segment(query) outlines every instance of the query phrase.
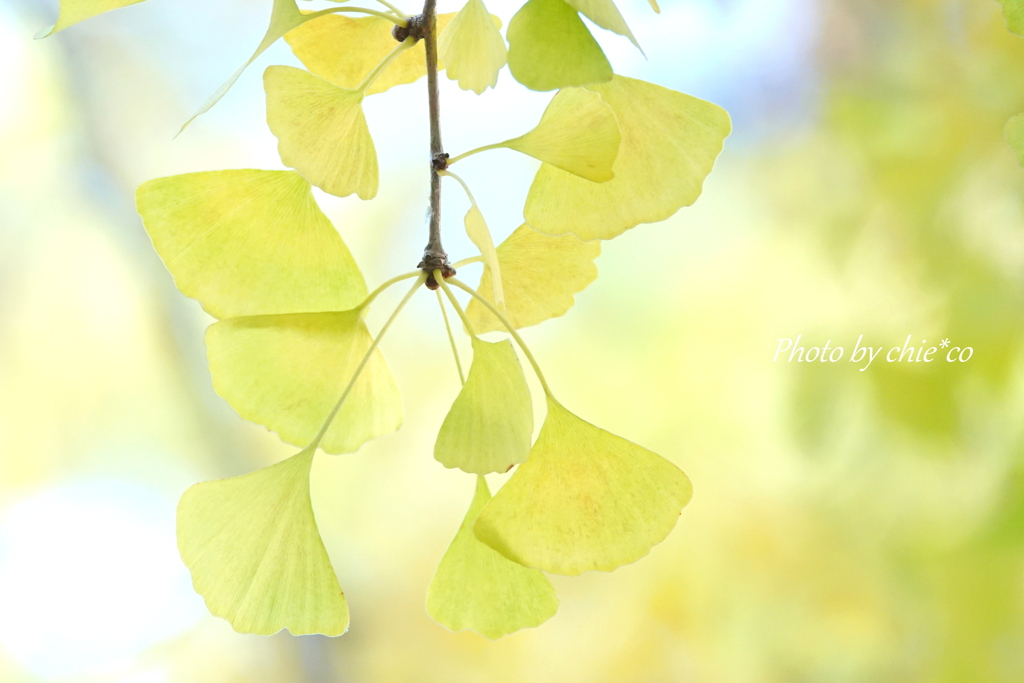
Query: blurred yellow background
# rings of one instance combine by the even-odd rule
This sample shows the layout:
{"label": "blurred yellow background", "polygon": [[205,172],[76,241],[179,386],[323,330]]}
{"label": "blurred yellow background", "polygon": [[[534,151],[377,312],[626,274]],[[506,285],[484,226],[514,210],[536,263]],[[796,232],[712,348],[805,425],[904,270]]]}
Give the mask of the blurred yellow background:
{"label": "blurred yellow background", "polygon": [[[1001,136],[1006,118],[1024,109],[1024,40],[1007,33],[995,0],[666,0],[657,16],[640,0],[619,3],[649,59],[616,35],[599,35],[617,71],[708,98],[730,109],[736,127],[699,203],[660,225],[640,226],[603,246],[599,277],[566,316],[524,332],[558,396],[573,413],[668,457],[690,474],[696,493],[670,537],[642,561],[610,573],[554,578],[562,609],[549,623],[495,642],[436,626],[424,611],[425,589],[472,496],[474,478],[442,467],[432,459],[433,439],[459,384],[434,296],[418,295],[382,345],[406,394],[406,427],[345,457],[317,456],[312,493],[320,528],[352,610],[352,630],[340,639],[242,636],[206,613],[174,548],[174,509],[181,492],[194,482],[248,472],[295,452],[272,434],[239,418],[211,389],[202,339],[209,317],[175,290],[133,211],[134,187],[152,177],[223,168],[282,168],[266,125],[260,73],[270,63],[298,64],[281,43],[250,68],[221,104],[174,140],[179,124],[252,52],[270,12],[268,0],[153,0],[95,18],[41,42],[31,36],[56,18],[56,0],[6,0],[0,7],[0,680],[145,683],[344,682],[1020,682],[1024,678],[1024,175]],[[382,165],[381,194],[373,202],[318,196],[373,285],[414,266],[425,242],[426,89],[421,81],[370,98],[365,106]],[[504,71],[497,90],[478,97],[442,78],[443,133],[454,154],[531,128],[550,96],[526,91]],[[779,340],[801,334],[805,345],[890,345],[946,338],[975,350],[968,363],[820,364],[771,362]],[[499,240],[517,226],[536,162],[504,150],[467,160],[461,168]],[[446,246],[454,259],[473,254],[461,226],[465,197],[450,190],[445,205]],[[519,3],[493,0],[487,6],[507,22]],[[458,1],[441,0],[439,11],[457,11]]]}

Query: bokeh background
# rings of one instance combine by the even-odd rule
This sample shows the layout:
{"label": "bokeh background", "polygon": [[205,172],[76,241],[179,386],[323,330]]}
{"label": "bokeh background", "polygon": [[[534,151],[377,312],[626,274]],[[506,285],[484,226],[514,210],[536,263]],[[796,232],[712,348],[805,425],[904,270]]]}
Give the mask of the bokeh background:
{"label": "bokeh background", "polygon": [[[259,59],[218,106],[173,140],[179,125],[251,52],[265,28],[270,0],[152,0],[90,20],[41,42],[31,36],[56,18],[57,0],[4,0],[0,7],[0,680],[133,683],[354,682],[614,682],[787,683],[1024,681],[1024,174],[1001,137],[1005,119],[1024,108],[1024,40],[1006,32],[996,0],[664,0],[660,17],[641,0],[620,3],[648,58],[619,36],[598,32],[617,70],[715,101],[730,110],[736,127],[699,203],[664,223],[636,228],[602,247],[599,277],[566,316],[524,332],[559,397],[576,414],[667,456],[691,475],[696,493],[671,536],[642,561],[610,573],[554,578],[562,609],[548,624],[494,642],[437,627],[424,612],[425,588],[472,495],[473,480],[432,460],[432,439],[459,385],[435,299],[419,295],[382,345],[405,392],[405,428],[344,457],[317,456],[312,477],[317,518],[352,611],[352,630],[341,638],[241,635],[205,612],[176,553],[173,528],[176,499],[193,482],[250,472],[295,452],[271,433],[238,417],[211,389],[201,336],[211,319],[174,289],[133,211],[133,188],[149,178],[199,170],[282,167],[266,125],[260,73],[268,64],[298,64],[283,42]],[[372,285],[414,266],[425,241],[425,87],[422,82],[370,97],[365,106],[382,164],[381,194],[372,202],[319,196]],[[524,90],[504,71],[497,89],[477,98],[442,78],[443,134],[452,154],[532,128],[549,96]],[[907,336],[974,348],[968,363],[832,365],[771,362],[779,340],[800,334],[807,345],[901,345]],[[535,162],[507,150],[468,159],[458,171],[470,184],[499,240],[517,226]],[[446,246],[456,259],[473,253],[460,228],[466,200],[453,185],[446,198]],[[507,23],[518,2],[488,0]],[[400,292],[391,292],[370,318],[376,325]]]}

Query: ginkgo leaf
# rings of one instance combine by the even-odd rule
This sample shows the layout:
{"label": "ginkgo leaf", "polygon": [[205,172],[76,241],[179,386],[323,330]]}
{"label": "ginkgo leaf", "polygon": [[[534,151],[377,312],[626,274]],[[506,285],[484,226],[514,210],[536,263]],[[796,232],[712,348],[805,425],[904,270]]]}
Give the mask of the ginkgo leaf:
{"label": "ginkgo leaf", "polygon": [[1013,116],[1007,123],[1005,129],[1005,136],[1008,142],[1015,153],[1021,166],[1024,166],[1024,113]]}
{"label": "ginkgo leaf", "polygon": [[[342,88],[356,89],[371,71],[398,45],[392,34],[394,23],[375,16],[353,18],[332,14],[304,24],[288,33],[285,37],[293,52],[308,70]],[[426,75],[425,49],[421,41],[399,55],[366,90],[366,96],[383,92],[397,85],[411,83]],[[438,14],[436,18],[436,29],[440,34],[455,14]],[[439,70],[445,67],[439,62]]]}
{"label": "ginkgo leaf", "polygon": [[[500,264],[493,240],[482,213],[474,201],[464,219],[465,226],[468,237],[479,250],[485,266],[493,273],[500,273]],[[491,300],[500,310],[504,311],[504,296],[502,284],[499,278],[492,283]]]}
{"label": "ginkgo leaf", "polygon": [[638,47],[638,43],[619,11],[613,0],[565,0],[569,5],[584,15],[600,27],[609,30],[626,37]]}
{"label": "ginkgo leaf", "polygon": [[536,627],[557,613],[558,601],[554,588],[542,572],[512,562],[477,539],[472,530],[479,513],[492,498],[485,479],[478,475],[474,498],[457,534],[440,562],[427,592],[427,612],[435,621],[454,632],[470,629],[492,640],[525,628]]}
{"label": "ginkgo leaf", "polygon": [[1018,35],[1024,36],[1024,0],[999,0],[1003,7],[1003,12],[1006,22],[1008,30]]}
{"label": "ginkgo leaf", "polygon": [[682,208],[696,201],[732,127],[728,114],[717,105],[644,81],[616,76],[610,83],[592,85],[587,88],[598,93],[614,112],[621,135],[621,144],[613,166],[614,178],[606,183],[592,183],[548,164],[541,166],[531,186],[524,211],[527,222],[536,229],[554,236],[571,232],[585,240],[610,239],[639,224],[665,220]]}
{"label": "ginkgo leaf", "polygon": [[529,0],[510,21],[507,34],[509,44],[508,61],[510,71],[515,79],[530,89],[544,91],[609,81],[614,73],[601,48],[575,10],[562,0]]}
{"label": "ginkgo leaf", "polygon": [[581,420],[549,396],[547,418],[527,461],[521,465],[481,513],[473,529],[478,538],[516,563],[558,574],[577,575],[590,570],[609,571],[639,559],[669,534],[692,494],[690,480],[675,465],[650,451]]}
{"label": "ginkgo leaf", "polygon": [[[208,357],[215,390],[244,418],[263,425],[275,432],[287,443],[303,446],[310,443],[319,430],[372,343],[372,339],[358,310],[338,312],[237,317],[209,326],[206,336]],[[335,454],[354,452],[367,441],[398,430],[403,420],[402,400],[397,384],[382,354],[376,348],[321,443],[326,452]]]}
{"label": "ginkgo leaf", "polygon": [[372,199],[378,191],[378,163],[375,148],[362,109],[363,93],[338,87],[320,77],[305,70],[284,66],[271,66],[265,71],[264,80],[267,99],[267,120],[272,133],[279,139],[278,150],[283,163],[297,170],[312,184],[335,196],[343,197],[355,193],[362,199]]}
{"label": "ginkgo leaf", "polygon": [[507,62],[507,51],[505,42],[499,31],[501,21],[495,22],[481,0],[469,0],[440,34],[438,42],[438,54],[445,64],[448,78],[457,81],[460,88],[482,94],[486,88],[496,86],[498,74]]}
{"label": "ginkgo leaf", "polygon": [[224,83],[203,103],[199,109],[182,127],[182,131],[196,118],[210,109],[225,95],[249,65],[259,57],[271,45],[290,31],[306,22],[336,11],[335,7],[315,12],[303,12],[298,9],[295,0],[273,0],[273,5],[270,22],[268,29],[253,55]]}
{"label": "ginkgo leaf", "polygon": [[186,491],[177,508],[177,532],[179,553],[191,572],[194,588],[204,598],[210,613],[228,620],[237,632],[268,635],[286,628],[294,635],[311,634],[342,635],[350,622],[347,605],[317,528],[310,499],[309,480],[313,451],[304,451],[276,465],[243,476],[197,484]]}
{"label": "ginkgo leaf", "polygon": [[136,205],[156,249],[183,294],[198,299],[206,311],[217,318],[258,314],[344,310],[357,306],[367,295],[365,282],[344,242],[314,201],[309,183],[293,171],[228,170],[180,175],[152,180],[141,185],[136,192]]}
{"label": "ginkgo leaf", "polygon": [[141,2],[144,0],[60,0],[60,6],[58,20],[54,25],[40,31],[35,35],[35,39],[42,39],[72,25],[102,13]]}
{"label": "ginkgo leaf", "polygon": [[649,0],[649,3],[652,8],[655,12],[660,14],[660,8],[658,4],[657,0]]}
{"label": "ginkgo leaf", "polygon": [[478,474],[508,471],[514,465],[525,461],[529,453],[533,429],[532,401],[523,370],[510,341],[504,340],[494,343],[472,338],[473,358],[467,379],[442,425],[435,444],[434,457],[444,466]]}
{"label": "ginkgo leaf", "polygon": [[582,88],[567,88],[559,91],[550,102],[537,126],[525,135],[504,142],[498,145],[519,151],[565,171],[597,183],[608,181],[614,177],[613,165],[619,150],[621,138],[615,116],[599,95]]}
{"label": "ginkgo leaf", "polygon": [[[496,250],[500,268],[500,277],[505,297],[504,304],[506,316],[516,329],[527,327],[564,314],[574,303],[574,294],[581,291],[596,279],[598,272],[593,262],[600,253],[600,242],[583,242],[571,234],[557,237],[542,234],[524,224],[515,230]],[[474,298],[467,307],[467,314],[475,332],[480,333],[505,329],[499,320]],[[496,279],[490,268],[485,265],[478,292],[493,303]]]}

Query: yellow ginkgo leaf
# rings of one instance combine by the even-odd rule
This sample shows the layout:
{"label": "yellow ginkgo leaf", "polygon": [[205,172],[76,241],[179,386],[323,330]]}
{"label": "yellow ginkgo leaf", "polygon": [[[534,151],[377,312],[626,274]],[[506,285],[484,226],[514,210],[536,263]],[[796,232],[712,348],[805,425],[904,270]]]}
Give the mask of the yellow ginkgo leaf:
{"label": "yellow ginkgo leaf", "polygon": [[515,79],[530,89],[545,91],[609,81],[614,73],[601,48],[575,10],[562,0],[529,0],[510,21],[507,35],[509,44],[508,61],[510,71]]}
{"label": "yellow ginkgo leaf", "polygon": [[732,127],[728,114],[717,105],[644,81],[616,76],[610,83],[588,86],[589,90],[597,92],[614,112],[621,135],[621,144],[613,167],[614,179],[604,183],[591,183],[546,163],[539,170],[529,191],[524,212],[527,221],[533,228],[554,236],[572,232],[584,240],[610,239],[639,224],[665,220],[682,208],[696,201]]}
{"label": "yellow ginkgo leaf", "polygon": [[152,180],[138,187],[135,200],[150,238],[182,294],[198,299],[206,311],[217,318],[258,314],[344,310],[357,306],[367,295],[365,282],[344,242],[314,201],[309,184],[297,173],[288,171],[230,170],[180,175]]}
{"label": "yellow ginkgo leaf", "polygon": [[657,0],[649,0],[649,3],[651,7],[655,12],[660,14],[660,8],[658,3]]}
{"label": "yellow ginkgo leaf", "polygon": [[527,461],[521,466],[482,511],[473,529],[478,538],[517,563],[557,574],[577,575],[590,570],[609,571],[643,557],[671,531],[693,492],[688,477],[673,464],[654,453],[581,420],[549,396],[547,418]]}
{"label": "yellow ginkgo leaf", "polygon": [[458,468],[470,473],[483,474],[508,471],[512,466],[525,461],[529,453],[533,429],[532,401],[523,370],[510,341],[504,340],[494,343],[472,338],[473,358],[467,379],[444,421],[437,438],[434,450],[435,459],[448,468]]}
{"label": "yellow ginkgo leaf", "polygon": [[1024,166],[1024,113],[1013,116],[1007,123],[1004,131],[1006,139],[1015,153],[1021,166]]}
{"label": "yellow ginkgo leaf", "polygon": [[[308,70],[344,89],[356,89],[371,71],[398,45],[392,34],[394,23],[375,16],[354,18],[331,14],[306,23],[288,33],[284,38],[294,53]],[[426,75],[425,48],[421,42],[401,53],[366,90],[367,95],[379,93],[397,85],[411,83]],[[439,14],[436,18],[436,30],[441,33],[455,14]],[[439,62],[438,68],[442,70],[443,64]]]}
{"label": "yellow ginkgo leaf", "polygon": [[348,629],[349,617],[348,607],[318,531],[310,501],[309,480],[313,451],[304,451],[274,466],[234,478],[197,484],[184,493],[177,509],[178,549],[191,574],[195,590],[202,595],[210,612],[229,621],[237,632],[269,635],[286,628],[294,635],[310,634],[341,635]]}
{"label": "yellow ginkgo leaf", "polygon": [[60,0],[60,6],[58,20],[54,25],[40,31],[35,35],[35,39],[41,39],[79,22],[105,12],[138,3],[144,0]]}
{"label": "yellow ginkgo leaf", "polygon": [[626,37],[638,47],[639,45],[615,4],[613,0],[565,0],[569,5],[584,15],[600,27],[609,30]]}
{"label": "yellow ginkgo leaf", "polygon": [[491,498],[485,479],[478,475],[474,498],[457,534],[440,562],[427,592],[427,612],[435,621],[454,632],[470,629],[492,640],[525,628],[536,627],[557,613],[558,601],[554,588],[542,572],[514,563],[478,540],[472,530],[478,515]]}
{"label": "yellow ginkgo leaf", "polygon": [[[485,267],[493,273],[500,273],[500,264],[496,248],[494,247],[493,240],[484,218],[478,206],[473,202],[465,217],[464,221],[467,234],[472,242],[480,251]],[[500,310],[504,311],[504,296],[502,284],[499,278],[492,282],[491,300]]]}
{"label": "yellow ginkgo leaf", "polygon": [[499,31],[500,25],[488,12],[482,0],[469,0],[440,34],[438,45],[438,54],[445,64],[448,78],[457,81],[460,88],[482,94],[485,89],[496,85],[499,71],[507,64],[507,48]]}
{"label": "yellow ginkgo leaf", "polygon": [[498,145],[519,151],[565,171],[597,183],[608,181],[614,177],[613,165],[618,153],[621,138],[615,116],[599,95],[582,88],[567,88],[559,91],[549,104],[537,126],[525,135],[507,141]]}
{"label": "yellow ginkgo leaf", "polygon": [[[244,418],[263,425],[280,435],[287,443],[303,446],[310,443],[322,425],[372,343],[372,339],[358,310],[340,312],[240,317],[219,322],[208,328],[206,339],[209,363],[215,390]],[[367,441],[398,430],[403,420],[402,400],[396,382],[382,354],[377,348],[363,370],[320,445],[326,452],[335,454],[355,452]]]}
{"label": "yellow ginkgo leaf", "polygon": [[[593,262],[600,253],[600,242],[583,242],[572,235],[554,237],[540,233],[524,224],[515,230],[496,250],[504,296],[505,315],[516,329],[538,324],[550,318],[563,315],[574,303],[574,294],[581,291],[596,279],[598,272]],[[479,333],[505,329],[501,322],[474,298],[466,310],[474,331]],[[483,296],[495,304],[494,292],[496,279],[486,262],[478,291]]]}
{"label": "yellow ginkgo leaf", "polygon": [[338,87],[320,77],[305,70],[284,66],[271,66],[265,71],[264,79],[267,101],[267,120],[272,133],[279,139],[278,150],[283,163],[297,170],[312,184],[333,195],[343,197],[355,193],[362,199],[372,199],[378,191],[378,163],[375,149],[362,109],[363,93]]}

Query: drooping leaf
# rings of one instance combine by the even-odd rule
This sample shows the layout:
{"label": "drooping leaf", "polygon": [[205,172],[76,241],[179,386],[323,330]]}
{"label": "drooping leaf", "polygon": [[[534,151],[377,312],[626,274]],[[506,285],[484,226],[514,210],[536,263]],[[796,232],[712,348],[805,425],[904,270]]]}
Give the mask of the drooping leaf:
{"label": "drooping leaf", "polygon": [[621,135],[621,144],[613,167],[614,179],[604,183],[591,183],[546,163],[539,170],[529,191],[524,212],[527,222],[537,230],[554,235],[572,232],[584,240],[610,239],[639,224],[662,221],[696,201],[731,128],[729,115],[717,105],[653,84],[616,75],[610,83],[588,86],[588,90],[596,91],[614,112]]}
{"label": "drooping leaf", "polygon": [[227,619],[238,632],[269,635],[286,628],[294,635],[308,634],[341,635],[346,631],[350,620],[346,602],[317,528],[309,494],[309,474],[314,452],[306,450],[278,464],[243,476],[198,484],[185,491],[177,509],[177,532],[179,553],[191,572],[194,588],[204,599],[211,614]]}
{"label": "drooping leaf", "polygon": [[[288,33],[284,38],[294,53],[308,70],[344,89],[356,89],[367,76],[398,44],[392,35],[393,22],[374,16],[354,18],[331,14],[306,23]],[[411,83],[426,75],[424,46],[421,42],[401,53],[367,89],[365,95],[383,92],[397,85]],[[455,14],[439,14],[436,18],[436,29],[440,34]],[[439,61],[438,69],[443,69],[443,64]]]}
{"label": "drooping leaf", "polygon": [[312,184],[335,196],[343,197],[355,193],[362,199],[372,199],[378,191],[378,163],[375,148],[362,109],[363,93],[338,87],[320,77],[305,70],[284,66],[271,66],[265,71],[264,80],[267,99],[267,121],[272,132],[279,139],[278,150],[284,164],[297,170]]}
{"label": "drooping leaf", "polygon": [[1013,116],[1007,123],[1004,134],[1009,144],[1015,153],[1021,166],[1024,166],[1024,113]]}
{"label": "drooping leaf", "polygon": [[[597,278],[597,269],[593,262],[600,253],[600,242],[582,242],[572,234],[554,237],[540,233],[524,224],[515,230],[496,250],[500,268],[500,277],[505,297],[503,312],[516,329],[527,327],[564,314],[574,303],[574,294],[581,291]],[[474,298],[466,310],[475,331],[481,333],[505,329],[501,322]],[[494,296],[495,275],[485,263],[478,292],[492,303],[496,303]]]}
{"label": "drooping leaf", "polygon": [[[493,273],[500,273],[500,264],[493,240],[482,213],[474,200],[464,219],[465,226],[467,234],[472,242],[480,251],[485,266]],[[499,278],[492,283],[492,292],[491,301],[498,306],[499,310],[504,311],[504,296],[502,284]]]}
{"label": "drooping leaf", "polygon": [[335,11],[331,8],[314,12],[302,12],[298,9],[295,0],[273,0],[273,5],[270,22],[268,29],[253,55],[223,84],[203,103],[199,109],[181,128],[182,131],[196,118],[210,109],[222,98],[238,79],[247,67],[275,42],[289,32],[304,23]]}
{"label": "drooping leaf", "polygon": [[1008,30],[1017,35],[1024,36],[1024,0],[998,0],[1002,4],[1004,17],[1005,18]]}
{"label": "drooping leaf", "polygon": [[649,3],[652,8],[655,12],[660,14],[660,8],[658,4],[657,0],[649,0]]}
{"label": "drooping leaf", "polygon": [[427,611],[435,621],[454,632],[470,629],[492,640],[522,629],[538,626],[557,613],[558,601],[554,588],[542,572],[512,562],[477,539],[471,530],[479,514],[491,498],[485,479],[478,475],[474,498],[457,534],[442,559],[429,586],[427,596]]}
{"label": "drooping leaf", "polygon": [[[206,339],[210,369],[215,390],[244,418],[263,425],[277,433],[288,443],[304,446],[313,440],[370,346],[372,339],[358,310],[335,312],[238,317],[216,323],[208,328]],[[320,444],[326,452],[335,454],[354,452],[367,441],[398,430],[403,420],[402,400],[395,380],[382,354],[376,349]]]}
{"label": "drooping leaf", "polygon": [[609,81],[614,73],[601,48],[575,10],[562,0],[529,0],[510,21],[507,35],[509,43],[508,62],[510,71],[515,79],[530,89],[545,91]]}
{"label": "drooping leaf", "polygon": [[446,467],[478,474],[508,471],[514,465],[525,461],[529,453],[533,429],[532,401],[524,373],[510,341],[504,340],[494,343],[472,338],[473,358],[467,379],[444,421],[437,438],[434,451],[435,458]]}
{"label": "drooping leaf", "polygon": [[486,88],[496,86],[499,71],[507,64],[507,48],[499,30],[501,23],[489,14],[482,0],[469,0],[439,35],[438,44],[438,55],[445,64],[448,78],[457,81],[460,88],[482,94]]}
{"label": "drooping leaf", "polygon": [[618,153],[621,138],[615,116],[599,95],[582,88],[567,88],[559,91],[550,102],[537,126],[525,135],[506,141],[500,145],[533,157],[558,168],[596,183],[604,182],[613,178],[613,165]]}
{"label": "drooping leaf", "polygon": [[344,242],[314,201],[309,184],[297,173],[289,171],[230,170],[180,175],[152,180],[141,185],[136,192],[136,205],[156,249],[183,294],[198,299],[206,311],[217,318],[261,314],[345,310],[358,305],[367,295],[365,282]]}
{"label": "drooping leaf", "polygon": [[35,39],[41,39],[79,22],[105,12],[138,3],[144,0],[60,0],[60,6],[58,20],[54,25],[40,31],[35,35]]}
{"label": "drooping leaf", "polygon": [[474,527],[476,537],[515,562],[557,574],[576,575],[589,570],[610,571],[641,558],[669,534],[692,493],[688,477],[673,464],[650,451],[581,420],[549,397],[547,418],[527,461],[515,473],[482,511]]}
{"label": "drooping leaf", "polygon": [[613,0],[565,0],[569,5],[587,17],[597,25],[601,27],[626,37],[638,47],[638,43],[619,11]]}

